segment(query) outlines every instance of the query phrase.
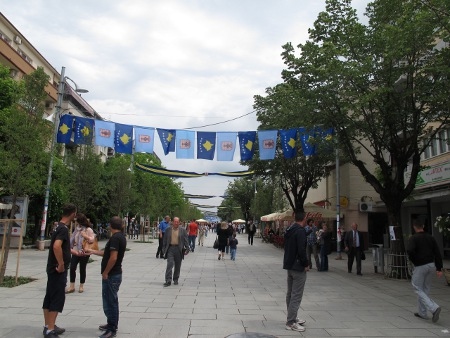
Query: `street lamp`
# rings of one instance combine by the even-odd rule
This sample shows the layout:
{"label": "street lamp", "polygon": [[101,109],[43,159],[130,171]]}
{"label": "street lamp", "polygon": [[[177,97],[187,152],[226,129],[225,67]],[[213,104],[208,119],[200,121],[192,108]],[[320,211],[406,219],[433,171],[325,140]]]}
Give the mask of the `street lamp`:
{"label": "street lamp", "polygon": [[[54,123],[54,131],[51,144],[50,153],[50,159],[45,195],[44,208],[42,217],[41,228],[41,233],[40,238],[43,243],[45,236],[45,231],[47,219],[48,212],[49,196],[51,183],[52,179],[52,175],[54,155],[54,149],[56,141],[62,104],[66,80],[70,80],[75,86],[75,91],[78,93],[87,93],[89,90],[78,88],[78,87],[75,81],[65,76],[65,67],[62,67],[60,81],[58,85],[58,95],[57,99],[56,110],[53,121]],[[39,247],[43,251],[44,247],[42,243]]]}

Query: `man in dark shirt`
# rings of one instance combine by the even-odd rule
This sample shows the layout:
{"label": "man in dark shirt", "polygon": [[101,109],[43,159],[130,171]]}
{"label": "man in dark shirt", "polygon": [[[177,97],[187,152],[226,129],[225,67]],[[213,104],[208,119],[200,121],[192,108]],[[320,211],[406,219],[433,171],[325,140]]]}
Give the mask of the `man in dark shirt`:
{"label": "man in dark shirt", "polygon": [[70,246],[70,241],[69,232],[67,227],[73,220],[77,212],[77,207],[72,204],[68,204],[63,207],[63,212],[61,220],[52,235],[49,252],[46,270],[48,278],[45,297],[43,303],[43,309],[45,325],[43,331],[44,337],[58,337],[58,335],[64,333],[65,329],[57,327],[55,324],[58,313],[62,312],[65,304],[65,289],[67,281],[67,270],[71,259]]}
{"label": "man in dark shirt", "polygon": [[415,234],[409,238],[407,251],[410,261],[414,264],[413,277],[412,275],[411,283],[418,297],[418,312],[413,314],[417,317],[424,319],[428,319],[427,315],[427,311],[432,312],[432,321],[437,323],[442,308],[432,300],[428,295],[431,289],[431,282],[432,275],[436,272],[437,276],[441,278],[443,264],[441,255],[436,241],[433,236],[424,231],[423,224],[413,223]]}
{"label": "man in dark shirt", "polygon": [[122,231],[123,226],[121,217],[115,216],[111,219],[110,224],[111,236],[103,251],[99,250],[89,250],[85,252],[103,256],[101,264],[102,284],[102,290],[103,308],[105,315],[107,318],[107,324],[98,326],[100,330],[105,331],[99,338],[106,338],[115,337],[118,328],[119,314],[118,292],[122,279],[122,262],[126,248],[126,238]]}
{"label": "man in dark shirt", "polygon": [[306,235],[305,226],[304,213],[295,212],[295,223],[288,227],[285,232],[283,269],[287,270],[287,289],[286,298],[287,314],[286,329],[301,332],[305,331],[305,328],[302,326],[306,321],[297,317],[298,310],[300,306],[306,281],[306,272],[309,271],[309,263],[307,259],[306,252],[307,239]]}

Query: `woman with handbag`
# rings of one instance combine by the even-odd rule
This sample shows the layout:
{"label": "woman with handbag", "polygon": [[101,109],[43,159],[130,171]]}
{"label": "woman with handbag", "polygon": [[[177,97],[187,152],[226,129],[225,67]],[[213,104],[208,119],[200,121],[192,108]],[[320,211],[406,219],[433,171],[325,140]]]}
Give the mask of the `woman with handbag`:
{"label": "woman with handbag", "polygon": [[222,261],[224,259],[225,247],[228,245],[229,241],[229,233],[228,226],[227,222],[222,222],[220,226],[219,225],[217,229],[218,243],[218,259],[219,261],[222,257]]}
{"label": "woman with handbag", "polygon": [[90,222],[85,215],[81,213],[77,213],[75,227],[70,239],[71,255],[70,270],[70,285],[66,292],[67,293],[73,293],[75,290],[75,282],[78,263],[80,264],[80,278],[79,293],[84,292],[84,285],[86,278],[86,268],[90,255],[85,254],[83,246],[95,243],[95,235]]}

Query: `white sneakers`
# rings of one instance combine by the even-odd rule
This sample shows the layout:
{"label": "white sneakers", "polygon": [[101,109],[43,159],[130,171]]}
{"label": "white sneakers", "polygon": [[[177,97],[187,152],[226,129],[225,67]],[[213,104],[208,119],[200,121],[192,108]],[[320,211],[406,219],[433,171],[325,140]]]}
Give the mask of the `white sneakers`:
{"label": "white sneakers", "polygon": [[290,330],[294,331],[303,332],[305,331],[305,327],[304,327],[298,323],[295,323],[291,324],[286,324],[286,330]]}
{"label": "white sneakers", "polygon": [[302,319],[299,319],[297,316],[296,320],[296,324],[297,323],[301,325],[305,324],[306,320]]}

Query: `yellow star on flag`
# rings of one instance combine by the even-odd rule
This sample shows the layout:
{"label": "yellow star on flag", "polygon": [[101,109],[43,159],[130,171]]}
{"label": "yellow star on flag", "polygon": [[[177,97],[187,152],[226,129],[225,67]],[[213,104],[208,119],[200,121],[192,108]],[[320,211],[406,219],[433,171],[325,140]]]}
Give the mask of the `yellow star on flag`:
{"label": "yellow star on flag", "polygon": [[127,134],[123,134],[120,138],[120,139],[122,142],[122,143],[126,145],[130,140],[130,138]]}
{"label": "yellow star on flag", "polygon": [[81,134],[85,137],[89,136],[90,132],[90,129],[88,127],[84,126],[81,130]]}
{"label": "yellow star on flag", "polygon": [[288,145],[292,148],[296,147],[295,146],[295,140],[292,138],[291,137],[288,143]]}
{"label": "yellow star on flag", "polygon": [[212,144],[208,139],[204,144],[203,142],[203,147],[208,151],[210,151],[214,145],[215,144]]}
{"label": "yellow star on flag", "polygon": [[64,123],[63,123],[59,129],[61,133],[65,135],[69,130],[68,126]]}
{"label": "yellow star on flag", "polygon": [[167,140],[169,143],[170,143],[173,137],[173,134],[172,133],[168,133]]}
{"label": "yellow star on flag", "polygon": [[250,151],[252,150],[253,142],[249,140],[248,141],[245,145],[246,148]]}

